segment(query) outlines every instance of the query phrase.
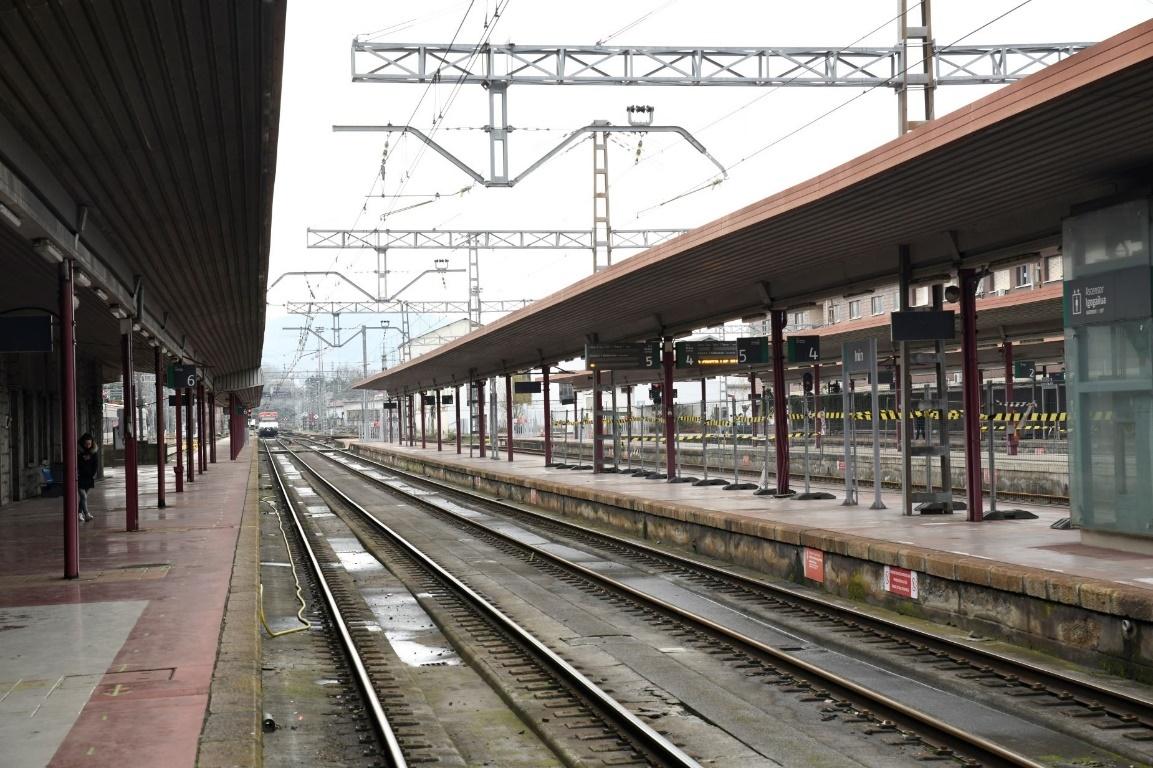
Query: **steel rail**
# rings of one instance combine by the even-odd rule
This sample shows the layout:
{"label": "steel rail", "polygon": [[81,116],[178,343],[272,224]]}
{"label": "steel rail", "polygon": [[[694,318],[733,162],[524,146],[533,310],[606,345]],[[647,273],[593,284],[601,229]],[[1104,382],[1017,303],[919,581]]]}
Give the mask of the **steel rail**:
{"label": "steel rail", "polygon": [[639,552],[646,556],[665,561],[677,566],[703,572],[708,575],[755,592],[803,604],[808,608],[838,615],[848,621],[909,637],[925,644],[935,645],[947,652],[966,656],[975,663],[1010,666],[1015,674],[1025,674],[1053,688],[1063,688],[1062,692],[1084,700],[1107,705],[1122,714],[1138,716],[1153,729],[1149,714],[1153,709],[1153,698],[1141,698],[1125,692],[1068,677],[1025,660],[1010,658],[911,626],[904,625],[848,606],[836,604],[782,585],[764,581],[708,563],[599,530],[594,530],[517,505],[476,494],[468,490],[386,465],[347,450],[332,448],[333,452],[439,489],[444,492],[477,500],[489,506],[534,518],[544,525],[560,527],[580,535],[598,538],[610,544]]}
{"label": "steel rail", "polygon": [[438,563],[342,491],[299,457],[296,452],[285,445],[285,450],[334,495],[391,540],[453,590],[550,667],[569,685],[607,714],[626,732],[668,765],[686,768],[702,768],[699,764],[670,741],[658,733],[497,607],[445,569]]}
{"label": "steel rail", "polygon": [[[454,494],[481,501],[487,506],[502,507],[539,518],[544,522],[604,538],[614,544],[642,551],[646,555],[671,561],[683,567],[705,571],[716,578],[735,581],[755,591],[768,591],[817,606],[820,610],[848,615],[859,624],[870,623],[884,627],[886,631],[909,634],[927,643],[943,645],[956,652],[981,658],[984,663],[1010,665],[1089,701],[1099,702],[1103,699],[1113,699],[1135,713],[1147,713],[1151,703],[1124,693],[1073,680],[1025,662],[1000,656],[841,606],[837,606],[720,568],[551,518],[502,502],[490,499],[382,464],[343,450],[335,452]],[[1028,766],[1042,765],[985,739],[970,734],[949,724],[817,667],[676,606],[619,583],[601,573],[569,561],[431,504],[420,496],[412,496],[413,501],[423,506],[429,506],[499,538],[608,587],[659,607],[664,610],[818,677],[827,682],[859,695],[1007,762],[1011,765]],[[381,481],[338,461],[329,453],[324,453],[330,460],[376,484],[398,493],[404,493]]]}
{"label": "steel rail", "polygon": [[385,746],[385,756],[389,768],[407,768],[408,764],[394,732],[357,649],[305,531],[271,450],[266,443],[264,447],[272,475],[276,481],[287,508],[291,515],[314,575],[322,593],[345,650],[346,655],[353,667],[357,682],[368,703],[374,725]]}

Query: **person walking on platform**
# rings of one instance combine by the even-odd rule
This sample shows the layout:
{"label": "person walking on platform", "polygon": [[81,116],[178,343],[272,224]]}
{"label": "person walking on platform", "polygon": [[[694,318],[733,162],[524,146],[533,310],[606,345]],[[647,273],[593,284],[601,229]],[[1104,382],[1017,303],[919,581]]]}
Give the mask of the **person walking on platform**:
{"label": "person walking on platform", "polygon": [[99,467],[98,450],[90,433],[86,433],[80,437],[77,470],[77,475],[79,490],[79,519],[86,522],[93,519],[88,508],[87,494],[94,486]]}

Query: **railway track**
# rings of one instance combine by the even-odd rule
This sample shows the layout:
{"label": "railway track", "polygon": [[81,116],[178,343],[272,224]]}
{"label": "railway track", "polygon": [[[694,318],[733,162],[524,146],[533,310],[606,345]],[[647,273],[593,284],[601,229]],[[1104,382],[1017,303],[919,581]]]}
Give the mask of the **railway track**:
{"label": "railway track", "polygon": [[[1149,700],[966,644],[949,640],[854,609],[638,543],[550,518],[521,507],[479,496],[371,462],[350,452],[328,449],[323,455],[374,483],[397,491],[395,485],[349,465],[360,465],[453,500],[445,509],[424,492],[412,501],[454,518],[459,526],[477,527],[476,521],[463,518],[450,508],[461,503],[511,518],[585,546],[600,547],[634,563],[693,584],[707,594],[723,595],[726,602],[750,612],[756,609],[790,617],[790,625],[812,636],[838,634],[844,645],[869,649],[872,656],[902,660],[905,667],[933,670],[938,678],[944,674],[958,691],[977,689],[991,702],[1026,710],[1042,725],[1075,723],[1078,738],[1146,764],[1153,755],[1148,746],[1153,735]],[[506,536],[505,543],[570,572],[691,626],[694,631],[721,638],[739,650],[774,665],[786,678],[807,680],[810,690],[832,691],[856,712],[866,711],[879,723],[905,730],[910,738],[923,738],[942,754],[952,754],[980,764],[1041,765],[1030,757],[888,697],[797,658],[709,619],[629,587],[604,575]],[[486,529],[483,536],[501,536]]]}
{"label": "railway track", "polygon": [[[406,580],[444,606],[455,638],[473,648],[462,651],[484,668],[498,667],[522,687],[522,698],[542,702],[534,720],[532,712],[519,712],[529,726],[538,728],[543,741],[555,748],[562,763],[574,765],[589,764],[663,766],[674,768],[699,768],[699,764],[621,704],[518,623],[391,528],[288,450],[284,451],[311,479],[312,485],[359,519],[362,534],[376,539],[376,549],[388,549],[389,570],[406,570]],[[392,765],[404,765],[409,752],[404,735],[392,733],[385,709],[396,693],[388,691],[385,706],[374,692],[373,667],[362,660],[353,666],[366,673],[360,678],[379,733],[386,744]],[[551,716],[580,738],[566,740],[541,725]],[[416,762],[427,762],[429,738],[412,736],[406,740],[416,747]],[[337,596],[330,604],[330,611],[349,611]],[[357,642],[346,646],[350,658],[358,658]],[[322,577],[334,567],[317,564],[315,572]],[[420,724],[408,720],[408,729],[419,733]],[[502,692],[502,697],[516,701],[517,693]],[[509,685],[507,680],[489,679],[496,686]],[[337,626],[347,627],[349,621],[340,621]],[[281,491],[289,498],[280,478]],[[351,621],[363,624],[359,616]],[[303,525],[299,530],[307,538]],[[385,679],[385,688],[393,681]]]}

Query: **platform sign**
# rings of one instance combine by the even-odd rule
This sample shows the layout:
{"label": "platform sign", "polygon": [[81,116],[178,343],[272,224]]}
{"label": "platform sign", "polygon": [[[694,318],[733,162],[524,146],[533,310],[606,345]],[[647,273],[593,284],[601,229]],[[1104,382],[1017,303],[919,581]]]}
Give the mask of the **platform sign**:
{"label": "platform sign", "polygon": [[445,405],[453,405],[453,394],[445,394],[441,396],[441,402],[442,406]]}
{"label": "platform sign", "polygon": [[184,404],[180,395],[180,390],[177,390],[177,393],[168,397],[168,405],[171,407],[182,407]]}
{"label": "platform sign", "polygon": [[661,363],[659,340],[650,342],[605,344],[586,344],[584,355],[587,366],[591,369],[622,370],[634,370],[659,368]]}
{"label": "platform sign", "polygon": [[872,372],[876,363],[876,346],[874,338],[852,342],[845,342],[842,347],[842,365],[845,375],[856,373],[864,373],[868,374]]}
{"label": "platform sign", "polygon": [[425,406],[436,406],[437,402],[437,399],[435,395],[422,395],[422,401]]}
{"label": "platform sign", "polygon": [[786,363],[817,363],[820,359],[820,336],[789,336],[786,340]]}
{"label": "platform sign", "polygon": [[0,352],[51,352],[53,347],[52,342],[52,318],[47,314],[37,316],[18,316],[0,317]]}
{"label": "platform sign", "polygon": [[563,382],[559,384],[559,401],[561,405],[574,405],[576,401],[574,386],[570,383]]}
{"label": "platform sign", "polygon": [[934,310],[928,311],[906,310],[891,312],[891,341],[898,342],[951,340],[955,337],[955,312],[951,310]]}
{"label": "platform sign", "polygon": [[386,401],[380,404],[382,410],[398,410],[398,403],[394,401]]}
{"label": "platform sign", "polygon": [[1034,361],[1014,361],[1014,367],[1013,374],[1014,378],[1031,379],[1036,376],[1036,365]]}
{"label": "platform sign", "polygon": [[883,576],[883,591],[902,597],[918,599],[919,595],[917,572],[902,568],[885,565]]}
{"label": "platform sign", "polygon": [[195,365],[177,364],[170,364],[167,369],[167,386],[174,389],[183,388],[192,388],[196,386],[197,382],[197,371]]}
{"label": "platform sign", "polygon": [[739,361],[738,354],[738,343],[734,341],[705,340],[678,342],[675,346],[675,365],[679,368],[737,365]]}
{"label": "platform sign", "polygon": [[770,363],[769,338],[761,335],[760,337],[737,338],[737,356],[739,364],[757,365]]}
{"label": "platform sign", "polygon": [[515,394],[538,394],[542,392],[542,383],[538,381],[513,381],[513,390]]}
{"label": "platform sign", "polygon": [[822,550],[806,547],[803,550],[803,574],[805,578],[824,583],[824,554]]}
{"label": "platform sign", "polygon": [[1153,314],[1151,303],[1151,271],[1149,266],[1137,266],[1064,281],[1064,310],[1066,327],[1074,327],[1127,320],[1141,320]]}

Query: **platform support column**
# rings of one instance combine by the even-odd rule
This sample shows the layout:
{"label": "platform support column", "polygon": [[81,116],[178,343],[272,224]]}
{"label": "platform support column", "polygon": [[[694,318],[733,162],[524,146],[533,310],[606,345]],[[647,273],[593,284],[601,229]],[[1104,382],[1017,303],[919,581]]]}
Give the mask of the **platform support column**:
{"label": "platform support column", "polygon": [[63,513],[64,579],[76,579],[79,575],[78,465],[77,386],[76,382],[75,351],[74,264],[73,259],[65,259],[60,266],[59,298],[59,313],[61,324],[61,435],[64,466],[63,481]]}
{"label": "platform support column", "polygon": [[405,445],[405,397],[403,392],[397,399],[397,445]]}
{"label": "platform support column", "polygon": [[426,419],[425,397],[425,393],[423,390],[419,393],[420,401],[420,436],[422,449],[427,449],[426,427],[427,417]]}
{"label": "platform support column", "polygon": [[437,450],[439,453],[443,449],[442,426],[442,418],[441,411],[442,407],[441,398],[441,390],[437,389],[435,396],[436,418],[437,444]]}
{"label": "platform support column", "polygon": [[604,472],[603,425],[603,408],[601,394],[601,369],[595,369],[593,375],[593,473],[598,474]]}
{"label": "platform support column", "polygon": [[133,318],[121,319],[122,383],[125,415],[124,422],[126,515],[126,530],[130,532],[139,530],[138,518],[139,510],[138,487],[138,467],[136,409],[136,393],[133,384],[134,371],[133,352]]}
{"label": "platform support column", "polygon": [[194,388],[188,387],[184,389],[183,402],[185,410],[186,450],[186,478],[188,483],[193,483],[195,479],[195,465],[193,451],[194,432],[193,405]]}
{"label": "platform support column", "polygon": [[[958,273],[960,292],[962,373],[967,496],[967,514],[969,522],[981,522],[983,517],[980,416],[980,389],[981,385],[977,354],[975,290],[978,282],[975,269],[960,269]],[[949,479],[944,477],[943,482],[948,483]]]}
{"label": "platform support column", "polygon": [[819,362],[812,365],[814,407],[813,429],[815,436],[815,446],[819,451],[821,447],[822,425],[822,414],[820,394],[820,366]]}
{"label": "platform support column", "polygon": [[407,409],[409,444],[411,447],[415,447],[416,441],[416,420],[415,399],[416,395],[410,393],[407,396]]}
{"label": "platform support column", "polygon": [[229,420],[230,456],[230,460],[235,460],[238,452],[237,443],[238,431],[237,433],[236,402],[236,397],[234,393],[229,392],[227,397]]}
{"label": "platform support column", "polygon": [[512,375],[507,373],[505,377],[506,391],[506,429],[507,451],[507,460],[510,462],[514,461],[513,432],[513,396]]}
{"label": "platform support column", "polygon": [[209,455],[209,463],[216,463],[216,432],[217,412],[216,393],[213,391],[208,392],[208,399],[206,409],[208,424],[209,441],[208,445]]}
{"label": "platform support column", "polygon": [[750,386],[751,416],[752,417],[751,430],[753,437],[759,433],[758,422],[760,400],[757,396],[757,378],[753,371],[748,374],[748,381]]}
{"label": "platform support column", "polygon": [[159,347],[155,347],[154,354],[155,388],[156,410],[155,416],[157,463],[157,502],[158,508],[162,509],[166,507],[165,491],[165,467],[167,459],[165,437],[165,404],[163,395],[164,385],[164,371]]}
{"label": "platform support column", "polygon": [[484,402],[484,380],[480,379],[475,382],[475,391],[477,415],[479,446],[479,458],[486,458],[486,426]]}
{"label": "platform support column", "polygon": [[673,336],[664,336],[663,341],[662,359],[664,422],[664,435],[666,450],[666,481],[673,481],[676,476],[676,464],[675,409],[673,386],[674,345]]}
{"label": "platform support column", "polygon": [[197,474],[204,474],[206,467],[206,437],[207,433],[205,427],[205,389],[203,383],[199,382],[196,387],[196,421],[197,443]]}
{"label": "platform support column", "polygon": [[[1010,421],[1011,415],[1015,412],[1012,405],[1014,398],[1014,369],[1013,346],[1011,341],[1006,340],[1002,346],[1005,370],[1004,375],[1005,384],[1004,389],[1005,411],[1007,439],[1007,455],[1018,455],[1019,436],[1015,428],[1016,424]],[[989,402],[989,413],[993,413],[993,403]],[[989,428],[992,429],[992,421]]]}
{"label": "platform support column", "polygon": [[174,390],[175,403],[174,414],[175,449],[175,493],[182,493],[184,489],[184,445],[182,415],[182,410],[185,398],[185,390],[178,387]]}
{"label": "platform support column", "polygon": [[460,454],[460,435],[463,430],[460,427],[460,385],[452,387],[452,399],[454,410],[457,415],[457,421],[454,422],[457,424],[457,453]]}
{"label": "platform support column", "polygon": [[550,365],[545,363],[542,367],[543,416],[544,420],[544,462],[546,467],[553,465],[552,452],[552,428],[550,394]]}
{"label": "platform support column", "polygon": [[771,338],[771,356],[773,376],[774,432],[776,464],[777,494],[789,494],[789,426],[787,410],[787,394],[785,389],[784,362],[784,343],[783,332],[786,314],[784,310],[770,310]]}

